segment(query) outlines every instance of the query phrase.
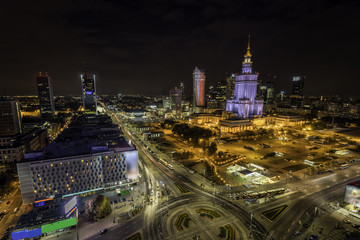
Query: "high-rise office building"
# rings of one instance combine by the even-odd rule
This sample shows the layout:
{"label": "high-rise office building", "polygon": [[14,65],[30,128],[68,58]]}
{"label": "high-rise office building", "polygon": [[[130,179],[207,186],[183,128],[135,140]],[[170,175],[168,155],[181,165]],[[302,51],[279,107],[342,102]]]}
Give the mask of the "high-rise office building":
{"label": "high-rise office building", "polygon": [[225,109],[226,103],[227,85],[227,81],[225,80],[221,80],[217,82],[216,86],[210,86],[209,88],[207,106],[209,108],[221,108]]}
{"label": "high-rise office building", "polygon": [[182,104],[182,93],[180,88],[176,87],[172,88],[171,88],[169,92],[170,98],[170,106],[173,111],[175,110],[175,113],[177,117],[179,117],[181,116]]}
{"label": "high-rise office building", "polygon": [[262,115],[263,107],[263,100],[256,100],[257,92],[257,88],[258,74],[252,71],[252,65],[250,49],[250,35],[247,49],[242,66],[242,74],[236,76],[235,79],[234,100],[227,100],[226,111],[237,113],[240,117],[245,118]]}
{"label": "high-rise office building", "polygon": [[231,75],[226,76],[226,86],[227,84],[226,93],[226,99],[229,100],[233,98],[234,97],[235,81],[235,74],[231,74]]}
{"label": "high-rise office building", "polygon": [[294,107],[301,107],[303,98],[304,82],[305,76],[294,76],[292,79],[292,93],[290,97],[291,106]]}
{"label": "high-rise office building", "polygon": [[40,110],[42,117],[46,116],[50,116],[54,115],[55,109],[54,104],[53,93],[52,82],[46,71],[43,75],[40,71],[37,77],[37,81],[38,97],[40,106]]}
{"label": "high-rise office building", "polygon": [[20,108],[20,104],[18,101],[14,101],[0,100],[0,136],[10,136],[22,133],[22,122]]}
{"label": "high-rise office building", "polygon": [[180,83],[180,88],[182,96],[182,100],[183,99],[185,98],[184,87],[184,83]]}
{"label": "high-rise office building", "polygon": [[97,114],[97,109],[96,90],[96,83],[95,76],[94,74],[90,74],[85,71],[81,74],[82,92],[82,96],[83,106],[85,113]]}
{"label": "high-rise office building", "polygon": [[195,70],[193,72],[193,108],[198,107],[205,107],[205,71],[201,70],[196,67],[195,66]]}
{"label": "high-rise office building", "polygon": [[304,84],[304,79],[307,77],[303,76],[294,76],[292,79],[292,95],[303,96]]}

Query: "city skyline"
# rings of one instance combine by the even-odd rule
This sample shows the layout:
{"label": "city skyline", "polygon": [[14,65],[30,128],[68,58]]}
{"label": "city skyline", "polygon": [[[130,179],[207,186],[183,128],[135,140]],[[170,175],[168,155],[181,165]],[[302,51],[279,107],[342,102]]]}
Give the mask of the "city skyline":
{"label": "city skyline", "polygon": [[[171,86],[179,82],[184,82],[185,86],[191,86],[193,66],[199,65],[206,70],[209,86],[224,78],[226,73],[240,72],[241,62],[237,57],[241,54],[246,35],[251,34],[256,50],[256,70],[263,74],[272,73],[278,76],[277,87],[290,93],[291,87],[291,77],[297,75],[305,75],[309,78],[305,90],[305,95],[356,95],[356,90],[359,86],[356,67],[359,61],[354,53],[358,51],[359,34],[352,30],[352,22],[356,22],[358,3],[351,1],[334,2],[326,1],[321,4],[305,2],[300,5],[289,3],[274,2],[270,4],[259,2],[247,3],[223,2],[211,2],[195,3],[178,1],[171,3],[159,3],[156,7],[152,7],[145,2],[129,3],[99,3],[95,2],[87,2],[85,9],[80,3],[44,4],[24,4],[23,10],[14,12],[15,7],[8,3],[8,10],[1,18],[10,19],[4,29],[7,33],[4,39],[2,61],[4,69],[0,76],[4,79],[13,79],[4,83],[0,95],[13,95],[36,94],[36,88],[30,83],[37,71],[46,71],[51,74],[54,86],[54,95],[76,95],[78,91],[78,75],[81,70],[81,64],[84,60],[98,77],[99,85],[98,94],[108,94],[123,93],[151,95],[166,94]],[[168,76],[177,73],[169,82]],[[135,16],[136,22],[128,16]],[[120,16],[127,20],[125,24]],[[42,21],[46,17],[50,21]]]}

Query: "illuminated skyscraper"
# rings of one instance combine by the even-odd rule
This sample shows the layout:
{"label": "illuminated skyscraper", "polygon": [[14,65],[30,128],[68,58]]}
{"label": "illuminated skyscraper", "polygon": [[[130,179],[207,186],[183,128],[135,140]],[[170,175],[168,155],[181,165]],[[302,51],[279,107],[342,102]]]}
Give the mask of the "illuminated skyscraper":
{"label": "illuminated skyscraper", "polygon": [[97,110],[96,89],[96,83],[95,76],[94,74],[90,74],[85,71],[81,74],[82,90],[82,96],[83,106],[84,110],[86,113],[97,114]]}
{"label": "illuminated skyscraper", "polygon": [[196,67],[195,66],[195,70],[193,72],[193,108],[198,107],[205,107],[205,71],[201,70]]}
{"label": "illuminated skyscraper", "polygon": [[304,86],[304,79],[307,77],[303,76],[294,76],[292,79],[292,93],[290,97],[291,105],[293,107],[301,107],[302,103]]}
{"label": "illuminated skyscraper", "polygon": [[242,74],[235,76],[235,80],[234,99],[227,101],[226,110],[230,112],[237,113],[239,117],[246,118],[262,115],[263,107],[263,100],[256,100],[257,88],[258,74],[252,72],[252,65],[250,49],[250,35],[249,37],[247,51],[244,56],[244,60],[242,66]]}
{"label": "illuminated skyscraper", "polygon": [[40,107],[40,111],[42,116],[50,116],[54,115],[55,109],[54,104],[53,93],[52,82],[46,71],[43,75],[40,71],[37,77],[37,82],[38,96]]}

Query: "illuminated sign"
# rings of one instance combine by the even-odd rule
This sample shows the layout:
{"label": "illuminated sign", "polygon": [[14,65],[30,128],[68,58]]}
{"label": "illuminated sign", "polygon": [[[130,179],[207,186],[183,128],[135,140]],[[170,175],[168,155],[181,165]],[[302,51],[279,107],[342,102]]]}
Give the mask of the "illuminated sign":
{"label": "illuminated sign", "polygon": [[94,93],[91,91],[86,91],[86,95],[92,95]]}
{"label": "illuminated sign", "polygon": [[301,79],[301,77],[293,77],[293,81],[300,81]]}
{"label": "illuminated sign", "polygon": [[76,207],[77,203],[77,198],[75,195],[74,197],[70,199],[67,203],[64,204],[64,212],[65,216],[67,214]]}
{"label": "illuminated sign", "polygon": [[41,226],[42,233],[45,233],[62,229],[72,226],[76,225],[77,224],[77,220],[74,216],[74,218],[72,218],[56,222],[50,224],[46,224]]}
{"label": "illuminated sign", "polygon": [[15,240],[30,238],[34,238],[42,235],[42,231],[41,228],[37,228],[37,229],[30,230],[26,229],[21,231],[15,232],[12,233],[12,239]]}
{"label": "illuminated sign", "polygon": [[55,198],[49,198],[47,199],[46,199],[35,201],[35,203],[38,203],[52,200]]}

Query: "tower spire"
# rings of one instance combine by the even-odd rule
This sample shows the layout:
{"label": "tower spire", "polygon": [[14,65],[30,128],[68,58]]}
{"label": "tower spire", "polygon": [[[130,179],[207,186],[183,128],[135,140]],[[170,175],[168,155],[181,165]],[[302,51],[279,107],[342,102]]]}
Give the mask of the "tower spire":
{"label": "tower spire", "polygon": [[252,57],[251,56],[250,49],[250,40],[251,36],[249,33],[248,38],[248,42],[247,51],[245,57],[248,56]]}

